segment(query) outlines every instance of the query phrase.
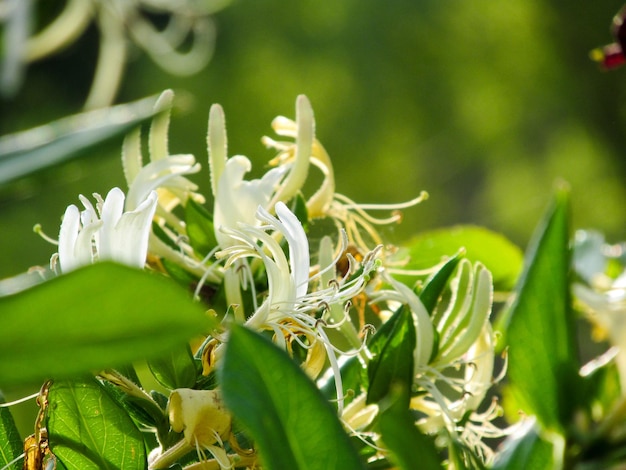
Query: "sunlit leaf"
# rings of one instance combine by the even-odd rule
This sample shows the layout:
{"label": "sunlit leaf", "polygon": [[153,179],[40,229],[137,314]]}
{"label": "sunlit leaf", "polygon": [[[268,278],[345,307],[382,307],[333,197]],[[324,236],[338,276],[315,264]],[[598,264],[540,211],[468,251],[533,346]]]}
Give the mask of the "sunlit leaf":
{"label": "sunlit leaf", "polygon": [[210,329],[214,322],[205,314],[203,306],[193,302],[185,290],[173,282],[157,275],[110,263],[99,263],[67,274],[17,294],[0,299],[0,386],[15,385],[41,382],[47,378],[67,377],[79,373],[127,364],[139,359],[162,357],[187,340]]}
{"label": "sunlit leaf", "polygon": [[530,419],[525,423],[503,442],[491,470],[509,470],[546,469],[553,468],[553,458],[554,452],[552,444],[542,439],[539,434],[539,430],[534,419]]}
{"label": "sunlit leaf", "polygon": [[0,137],[0,184],[1,184],[80,155],[110,139],[123,135],[134,127],[151,118],[155,114],[154,107],[157,97],[153,96],[138,101],[83,113],[63,118],[45,125],[18,133]]}
{"label": "sunlit leaf", "polygon": [[100,384],[94,378],[86,378],[80,381],[58,381],[53,383],[48,394],[48,427],[50,447],[55,456],[69,469],[83,470],[126,469],[145,469],[146,465],[145,445],[141,433],[127,413],[111,398]]}
{"label": "sunlit leaf", "polygon": [[508,375],[513,393],[523,406],[526,414],[535,414],[541,424],[554,430],[562,429],[567,426],[577,399],[577,391],[584,393],[577,372],[579,367],[575,351],[575,334],[574,315],[570,306],[569,285],[570,254],[569,247],[569,207],[567,190],[559,189],[554,203],[545,216],[528,249],[525,269],[520,282],[515,300],[507,313],[504,323],[508,348]]}
{"label": "sunlit leaf", "polygon": [[[2,468],[17,457],[22,454],[22,441],[14,420],[12,415],[8,407],[0,407],[0,468]],[[7,468],[7,470],[17,470],[21,467],[21,463],[17,463]],[[4,400],[0,400],[0,402],[4,402]]]}
{"label": "sunlit leaf", "polygon": [[450,227],[421,233],[406,244],[409,250],[410,262],[408,267],[415,269],[426,269],[438,264],[445,258],[455,255],[461,248],[465,248],[465,257],[473,263],[479,260],[493,274],[494,286],[497,290],[508,290],[513,287],[522,269],[523,255],[520,249],[502,235],[481,227],[465,225]]}
{"label": "sunlit leaf", "polygon": [[263,337],[240,326],[235,326],[230,334],[224,359],[219,372],[226,405],[244,426],[257,444],[265,468],[274,469],[327,470],[332,469],[362,469],[363,465],[338,419],[334,410],[307,376],[288,355]]}
{"label": "sunlit leaf", "polygon": [[[393,329],[381,349],[368,364],[368,376],[369,384],[367,396],[367,403],[373,403],[379,401],[388,394],[390,389],[394,384],[401,383],[408,387],[412,384],[412,379],[414,372],[414,353],[416,345],[416,339],[415,322],[411,310],[407,307],[402,307],[399,313],[399,317],[395,324]],[[407,393],[406,400],[408,405],[409,398]]]}

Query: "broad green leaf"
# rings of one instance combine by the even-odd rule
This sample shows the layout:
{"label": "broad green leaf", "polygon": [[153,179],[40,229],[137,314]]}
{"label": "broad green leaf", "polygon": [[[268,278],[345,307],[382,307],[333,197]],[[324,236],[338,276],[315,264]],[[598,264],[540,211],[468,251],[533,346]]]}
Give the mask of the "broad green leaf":
{"label": "broad green leaf", "polygon": [[553,458],[554,452],[552,444],[542,439],[539,434],[539,430],[534,419],[529,419],[527,423],[523,424],[514,434],[510,436],[503,442],[494,462],[491,468],[493,470],[515,470],[538,469],[549,469],[553,468]]}
{"label": "broad green leaf", "polygon": [[441,461],[434,443],[434,439],[421,433],[415,424],[415,419],[410,412],[406,404],[409,398],[408,387],[397,384],[391,389],[388,406],[380,415],[379,426],[383,442],[391,452],[391,460],[397,463],[398,467],[403,470],[414,470],[431,469],[435,470],[441,468]]}
{"label": "broad green leaf", "polygon": [[[369,385],[366,400],[368,404],[379,401],[387,395],[394,384],[400,383],[407,387],[411,386],[414,372],[414,354],[416,343],[415,321],[410,309],[405,306],[400,310],[400,318],[396,321],[393,329],[379,353],[375,355],[368,365],[368,377]],[[408,408],[409,397],[407,393],[406,398],[406,407]]]}
{"label": "broad green leaf", "polygon": [[534,236],[528,249],[525,269],[520,281],[515,300],[504,318],[508,351],[508,375],[513,393],[520,402],[527,414],[535,414],[541,424],[550,429],[558,431],[567,427],[577,400],[577,391],[583,393],[578,372],[579,367],[575,350],[575,318],[570,306],[569,283],[570,254],[569,249],[569,206],[567,189],[558,189],[554,202]]}
{"label": "broad green leaf", "polygon": [[287,469],[312,470],[347,470],[364,468],[335,412],[311,380],[286,353],[261,336],[236,324],[232,329],[219,375],[226,405],[249,432],[258,446],[264,468],[276,470]]}
{"label": "broad green leaf", "polygon": [[481,261],[493,275],[494,285],[497,290],[510,290],[514,285],[522,269],[523,255],[520,249],[502,235],[481,227],[465,225],[439,229],[422,233],[410,240],[406,245],[409,250],[410,261],[407,269],[426,269],[441,263],[442,259],[453,256],[463,247],[466,252],[466,258],[472,262]]}
{"label": "broad green leaf", "polygon": [[196,367],[190,347],[185,344],[175,348],[167,355],[160,358],[147,361],[150,369],[156,379],[164,386],[169,389],[186,388],[192,388],[196,382]]}
{"label": "broad green leaf", "polygon": [[48,396],[48,417],[47,424],[51,450],[68,470],[104,470],[109,469],[142,470],[146,468],[145,444],[141,433],[130,417],[118,403],[110,397],[98,381],[92,378],[86,378],[79,381],[57,381],[52,384]]}
{"label": "broad green leaf", "polygon": [[[12,415],[8,407],[0,407],[0,468],[2,468],[22,454],[22,441],[14,420]],[[21,462],[17,462],[6,469],[9,470],[17,470],[22,467]],[[0,398],[0,403],[4,403],[4,400]]]}
{"label": "broad green leaf", "polygon": [[208,211],[201,205],[190,198],[185,207],[185,221],[190,243],[194,250],[201,255],[206,255],[217,246],[217,242],[214,231],[214,227],[212,218]]}
{"label": "broad green leaf", "polygon": [[151,118],[155,113],[154,106],[157,100],[156,95],[138,101],[74,115],[22,132],[0,137],[0,185],[4,183],[85,153],[92,148],[118,136],[122,136],[132,128]]}
{"label": "broad green leaf", "polygon": [[174,282],[163,277],[116,264],[103,262],[77,270],[14,295],[0,298],[0,386],[17,385],[41,382],[46,379],[68,377],[79,373],[127,364],[137,360],[162,357],[194,336],[207,332],[215,322],[205,314],[203,306],[192,301],[189,294]]}

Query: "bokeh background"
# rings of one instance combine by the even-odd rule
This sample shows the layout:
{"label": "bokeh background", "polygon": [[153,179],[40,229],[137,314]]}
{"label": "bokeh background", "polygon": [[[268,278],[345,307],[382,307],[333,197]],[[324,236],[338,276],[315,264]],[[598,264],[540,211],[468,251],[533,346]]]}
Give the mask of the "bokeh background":
{"label": "bokeh background", "polygon": [[[251,176],[259,176],[273,155],[260,144],[261,135],[273,135],[269,124],[275,115],[293,116],[296,95],[303,93],[309,96],[315,111],[318,137],[334,160],[338,190],[359,202],[401,202],[427,190],[431,197],[427,202],[406,211],[404,222],[386,234],[395,243],[421,231],[461,223],[480,224],[502,233],[524,247],[549,200],[555,180],[562,178],[571,184],[575,226],[600,228],[612,242],[625,239],[626,161],[626,68],[604,73],[589,58],[589,50],[612,41],[608,26],[623,1],[494,0],[236,0],[214,15],[217,31],[214,58],[203,71],[191,77],[175,77],[163,71],[138,50],[131,54],[116,102],[121,104],[173,87],[179,103],[170,128],[171,153],[194,153],[199,161],[206,162],[206,125],[210,104],[220,102],[226,111],[230,154],[248,155],[256,166]],[[48,235],[55,236],[66,205],[78,202],[77,194],[106,193],[112,186],[125,186],[119,161],[121,139],[84,157],[0,187],[0,278],[46,263],[55,249],[32,232],[33,225],[40,222]],[[29,66],[22,88],[14,97],[0,101],[0,135],[19,131],[80,111],[88,94],[98,49],[98,29],[93,25],[76,43],[58,55]],[[37,2],[38,25],[46,24],[65,2]],[[208,192],[208,168],[195,179]]]}

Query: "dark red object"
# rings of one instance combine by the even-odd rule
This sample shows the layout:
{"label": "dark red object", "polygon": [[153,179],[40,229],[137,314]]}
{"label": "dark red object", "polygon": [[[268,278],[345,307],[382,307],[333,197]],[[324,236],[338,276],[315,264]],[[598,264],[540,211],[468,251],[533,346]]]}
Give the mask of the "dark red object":
{"label": "dark red object", "polygon": [[626,63],[626,57],[625,53],[626,49],[626,5],[614,16],[611,28],[611,32],[615,39],[615,42],[591,51],[590,55],[593,60],[600,63],[601,67],[606,70],[614,69]]}

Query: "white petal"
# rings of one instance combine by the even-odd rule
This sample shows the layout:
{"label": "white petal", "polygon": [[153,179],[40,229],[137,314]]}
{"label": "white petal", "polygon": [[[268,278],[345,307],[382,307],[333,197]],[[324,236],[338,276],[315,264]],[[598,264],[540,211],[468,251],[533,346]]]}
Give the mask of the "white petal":
{"label": "white petal", "polygon": [[296,290],[296,298],[302,297],[307,294],[310,264],[308,240],[301,223],[297,218],[287,207],[284,203],[280,202],[275,205],[275,211],[284,227],[283,233],[289,245],[289,259],[293,280]]}
{"label": "white petal", "polygon": [[80,228],[80,213],[78,209],[75,205],[71,205],[66,208],[60,228],[58,249],[59,259],[59,264],[62,272],[68,272],[79,267],[75,257],[74,252],[74,248]]}
{"label": "white petal", "polygon": [[157,195],[155,191],[152,191],[147,198],[136,210],[124,213],[121,217],[116,226],[111,240],[112,244],[111,259],[124,264],[142,269],[144,266],[148,249],[148,241],[151,230],[152,220],[156,209],[157,201]]}
{"label": "white petal", "polygon": [[98,253],[100,259],[114,259],[114,253],[119,242],[115,234],[116,227],[123,213],[125,196],[121,189],[117,188],[113,188],[108,193],[103,204],[101,214],[101,218],[103,225],[99,235],[99,240]]}

